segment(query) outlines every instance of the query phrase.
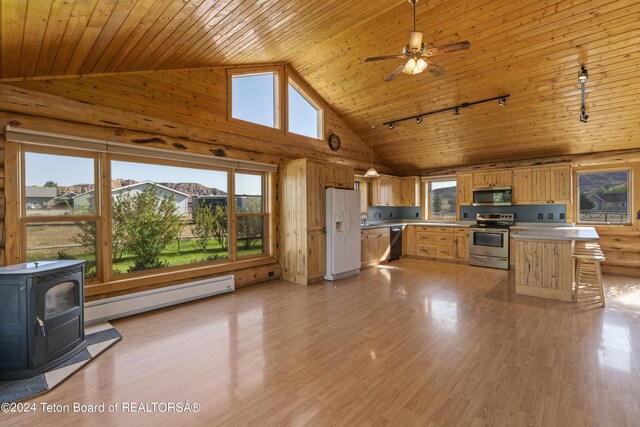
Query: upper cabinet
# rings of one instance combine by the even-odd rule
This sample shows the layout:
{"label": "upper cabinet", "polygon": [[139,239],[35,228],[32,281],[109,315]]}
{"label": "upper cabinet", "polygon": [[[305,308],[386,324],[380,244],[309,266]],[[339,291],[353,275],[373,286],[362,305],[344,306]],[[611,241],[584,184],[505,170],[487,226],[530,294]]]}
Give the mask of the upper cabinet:
{"label": "upper cabinet", "polygon": [[457,183],[456,187],[457,191],[457,201],[458,205],[471,205],[473,201],[472,200],[473,176],[475,174],[469,173],[461,173],[457,175]]}
{"label": "upper cabinet", "polygon": [[420,185],[419,178],[413,177],[402,178],[385,175],[381,175],[380,177],[371,179],[369,184],[370,190],[370,206],[420,206]]}
{"label": "upper cabinet", "polygon": [[497,171],[485,171],[477,172],[473,173],[473,187],[501,186],[508,186],[512,185],[512,174],[511,170],[501,170]]}
{"label": "upper cabinet", "polygon": [[330,165],[323,162],[324,172],[324,183],[325,187],[331,187],[347,189],[353,189],[354,177],[354,169],[350,167],[341,165]]}
{"label": "upper cabinet", "polygon": [[457,173],[457,191],[458,205],[471,205],[473,201],[473,187],[495,186],[512,186],[513,204],[572,204],[571,180],[572,182],[571,164],[562,164],[564,165],[552,166],[516,168],[510,170],[482,171],[471,173]]}
{"label": "upper cabinet", "polygon": [[572,203],[571,185],[572,177],[570,164],[557,166],[526,168],[521,168],[514,170],[514,184],[513,193],[514,203],[519,204],[560,204],[564,203],[568,204]]}

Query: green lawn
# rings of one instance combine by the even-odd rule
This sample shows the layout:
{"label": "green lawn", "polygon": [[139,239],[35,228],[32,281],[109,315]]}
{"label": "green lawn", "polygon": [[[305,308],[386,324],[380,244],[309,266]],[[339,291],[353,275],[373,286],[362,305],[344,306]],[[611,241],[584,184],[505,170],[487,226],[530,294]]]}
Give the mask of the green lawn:
{"label": "green lawn", "polygon": [[[180,245],[180,250],[179,252],[177,242],[170,244],[163,252],[161,256],[161,261],[166,262],[169,267],[179,266],[199,263],[216,259],[224,259],[228,258],[228,252],[222,249],[220,245],[214,239],[210,240],[205,253],[198,247],[196,241],[192,239],[182,239]],[[95,277],[96,273],[95,260],[95,253],[86,252],[86,249],[78,247],[63,251],[63,256],[73,259],[83,259],[87,260],[86,277]],[[131,254],[125,253],[121,260],[113,261],[113,274],[125,274],[134,263],[134,259]],[[36,250],[28,252],[28,261],[43,260],[58,260],[58,250]],[[238,250],[238,257],[260,254],[262,253],[262,240],[256,240],[250,248],[244,249],[242,245]]]}

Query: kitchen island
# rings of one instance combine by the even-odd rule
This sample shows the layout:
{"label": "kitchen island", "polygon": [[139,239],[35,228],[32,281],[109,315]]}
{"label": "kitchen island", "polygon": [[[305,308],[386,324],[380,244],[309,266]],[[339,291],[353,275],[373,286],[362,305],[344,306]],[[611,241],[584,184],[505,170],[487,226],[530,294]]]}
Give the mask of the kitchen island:
{"label": "kitchen island", "polygon": [[594,227],[564,227],[535,227],[523,229],[513,236],[516,244],[516,293],[572,302],[573,272],[572,252],[575,241],[594,242],[600,239]]}

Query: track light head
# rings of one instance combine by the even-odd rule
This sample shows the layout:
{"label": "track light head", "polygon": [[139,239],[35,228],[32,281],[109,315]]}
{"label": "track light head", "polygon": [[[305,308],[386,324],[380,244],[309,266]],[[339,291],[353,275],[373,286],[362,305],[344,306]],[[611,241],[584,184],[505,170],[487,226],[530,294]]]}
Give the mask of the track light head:
{"label": "track light head", "polygon": [[389,126],[389,130],[393,130],[395,127],[395,123],[389,123],[388,128]]}
{"label": "track light head", "polygon": [[506,104],[507,98],[505,97],[500,97],[498,101],[498,104],[501,106],[505,106]]}
{"label": "track light head", "polygon": [[459,109],[459,107],[454,107],[453,110],[453,115],[457,115],[456,116],[460,114]]}
{"label": "track light head", "polygon": [[418,116],[417,118],[416,116],[416,124],[421,124],[423,122],[423,118],[422,116]]}
{"label": "track light head", "polygon": [[583,83],[587,81],[588,79],[588,73],[587,69],[583,66],[581,66],[581,68],[578,74],[578,81],[581,83]]}
{"label": "track light head", "polygon": [[587,123],[588,121],[589,115],[587,115],[584,111],[580,116],[580,121],[584,123]]}

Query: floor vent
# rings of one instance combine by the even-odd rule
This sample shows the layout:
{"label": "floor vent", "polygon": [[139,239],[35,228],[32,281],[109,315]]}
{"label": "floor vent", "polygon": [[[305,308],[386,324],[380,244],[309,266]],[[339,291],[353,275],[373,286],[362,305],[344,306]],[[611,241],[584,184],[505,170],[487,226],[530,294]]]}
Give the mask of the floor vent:
{"label": "floor vent", "polygon": [[234,291],[235,287],[233,275],[218,277],[146,291],[89,302],[85,303],[85,324],[91,324],[127,316],[215,295]]}

